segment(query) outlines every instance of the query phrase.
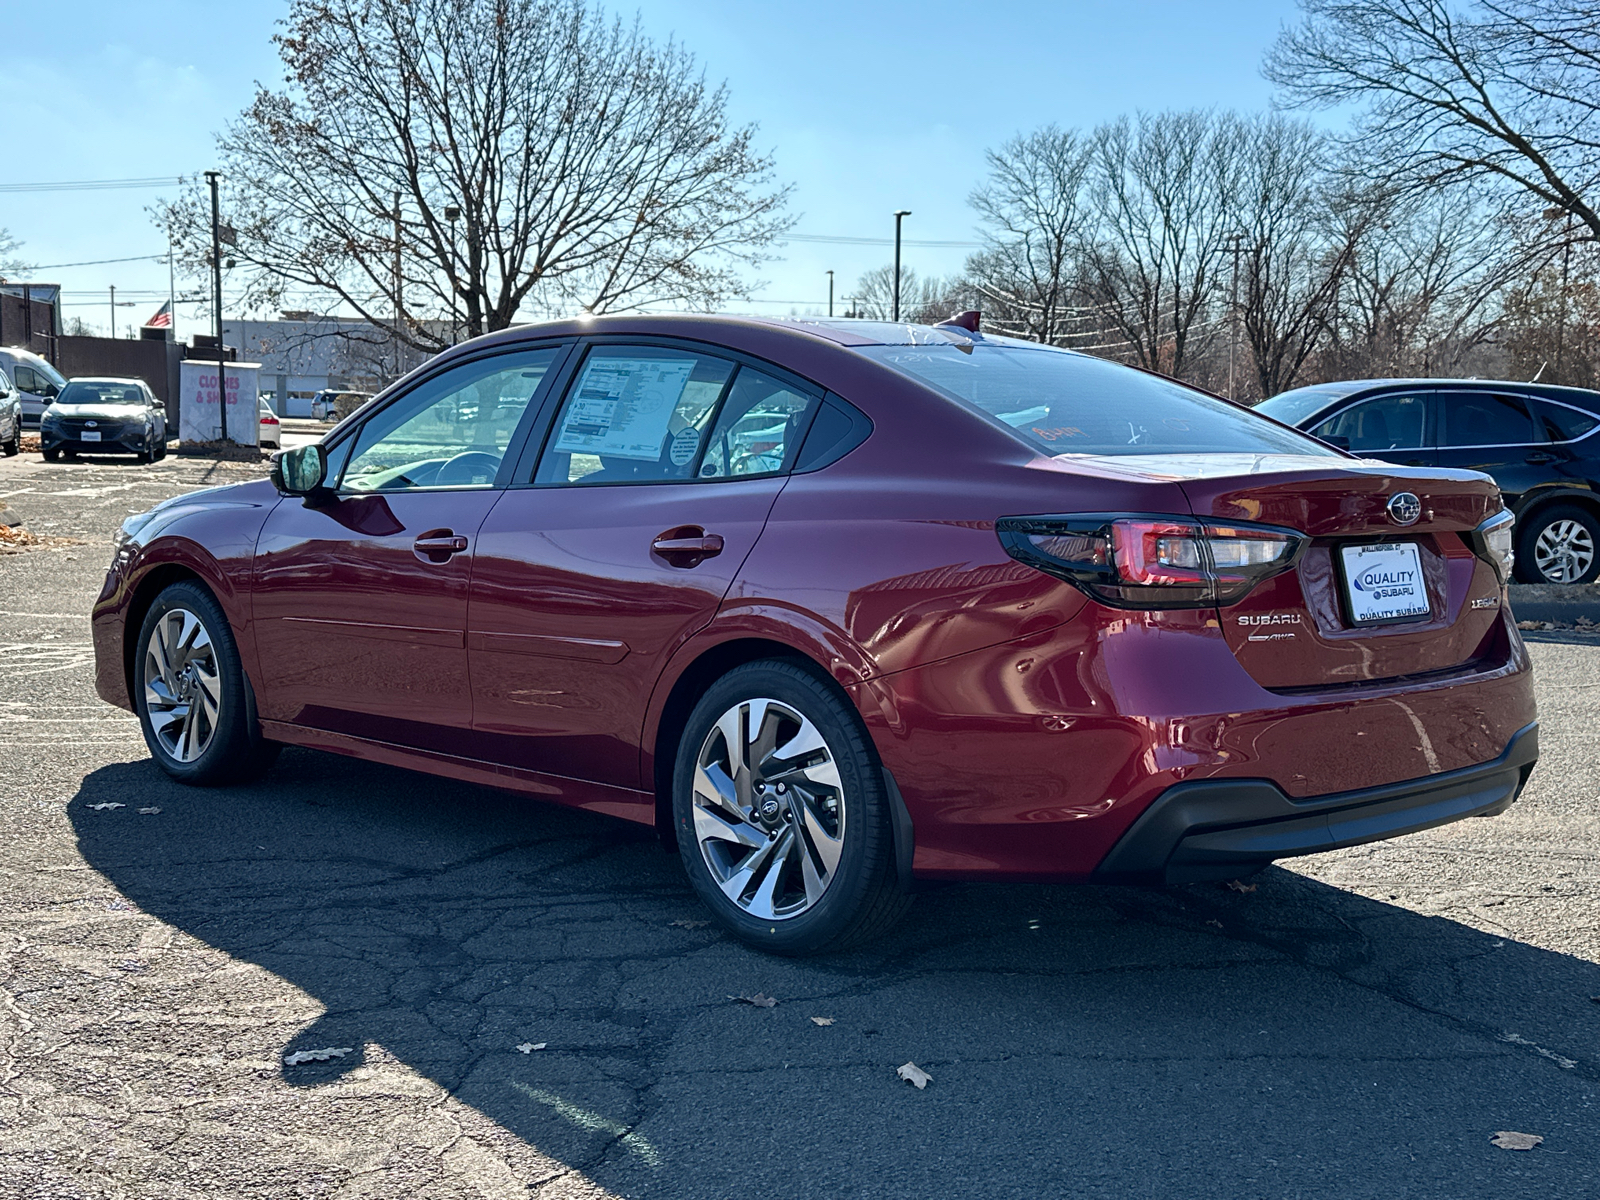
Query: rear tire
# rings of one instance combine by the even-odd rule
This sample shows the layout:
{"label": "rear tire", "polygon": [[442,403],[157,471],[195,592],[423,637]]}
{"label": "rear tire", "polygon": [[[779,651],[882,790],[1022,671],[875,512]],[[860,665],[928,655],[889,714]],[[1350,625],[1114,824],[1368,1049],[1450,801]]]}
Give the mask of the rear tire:
{"label": "rear tire", "polygon": [[766,659],[736,668],[711,685],[690,715],[679,744],[674,771],[673,803],[677,845],[693,887],[721,925],[743,942],[769,952],[796,956],[842,949],[881,936],[905,913],[911,901],[896,878],[889,802],[880,765],[854,708],[827,682],[798,663]]}
{"label": "rear tire", "polygon": [[1600,521],[1590,510],[1574,505],[1556,505],[1541,510],[1519,530],[1514,574],[1524,582],[1535,584],[1589,583],[1600,577]]}
{"label": "rear tire", "polygon": [[281,747],[262,738],[250,689],[229,624],[219,604],[203,586],[187,580],[167,587],[155,600],[142,623],[133,651],[133,692],[142,732],[153,759],[170,777],[184,784],[207,786],[245,781],[256,777],[271,765]]}

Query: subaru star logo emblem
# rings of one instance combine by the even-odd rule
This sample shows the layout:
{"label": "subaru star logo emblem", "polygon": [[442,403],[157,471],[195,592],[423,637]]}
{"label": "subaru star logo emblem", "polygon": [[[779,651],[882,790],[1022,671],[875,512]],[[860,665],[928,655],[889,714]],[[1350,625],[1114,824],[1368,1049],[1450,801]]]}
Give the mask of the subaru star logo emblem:
{"label": "subaru star logo emblem", "polygon": [[1402,526],[1412,525],[1420,518],[1422,510],[1420,499],[1414,494],[1409,492],[1400,492],[1389,498],[1386,508],[1389,518],[1395,523]]}

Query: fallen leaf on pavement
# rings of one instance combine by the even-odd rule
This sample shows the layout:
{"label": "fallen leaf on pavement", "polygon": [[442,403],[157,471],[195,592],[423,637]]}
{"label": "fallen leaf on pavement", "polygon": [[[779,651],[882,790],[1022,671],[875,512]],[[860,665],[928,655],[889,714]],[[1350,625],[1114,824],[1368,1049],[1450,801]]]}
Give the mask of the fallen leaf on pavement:
{"label": "fallen leaf on pavement", "polygon": [[1528,620],[1520,620],[1516,622],[1518,630],[1541,630],[1551,628],[1551,623],[1546,621]]}
{"label": "fallen leaf on pavement", "polygon": [[1204,923],[1208,926],[1214,927],[1218,929],[1223,929],[1224,927],[1221,921],[1214,919],[1209,919]]}
{"label": "fallen leaf on pavement", "polygon": [[334,1058],[341,1058],[346,1055],[353,1052],[353,1048],[330,1048],[297,1052],[286,1056],[283,1060],[286,1065],[299,1065],[309,1062],[322,1062]]}
{"label": "fallen leaf on pavement", "polygon": [[1545,1139],[1540,1135],[1536,1135],[1511,1131],[1499,1131],[1490,1139],[1493,1145],[1503,1149],[1524,1151],[1531,1150],[1540,1144]]}
{"label": "fallen leaf on pavement", "polygon": [[932,1076],[911,1062],[909,1062],[897,1068],[897,1074],[899,1078],[914,1085],[919,1090],[924,1089],[932,1080]]}
{"label": "fallen leaf on pavement", "polygon": [[835,1019],[831,1017],[822,1017],[812,1016],[810,1019],[812,1023],[818,1026],[830,1026],[835,1023]]}
{"label": "fallen leaf on pavement", "polygon": [[1243,894],[1253,893],[1258,890],[1259,884],[1248,884],[1238,879],[1227,880],[1225,885],[1227,889]]}
{"label": "fallen leaf on pavement", "polygon": [[769,1008],[773,1007],[778,1003],[776,999],[758,992],[753,996],[729,996],[729,999],[757,1007]]}
{"label": "fallen leaf on pavement", "polygon": [[671,922],[670,926],[693,930],[707,926],[711,923],[706,920],[697,920],[679,919]]}
{"label": "fallen leaf on pavement", "polygon": [[97,811],[102,811],[122,808],[127,806],[125,804],[116,802],[102,802],[86,806],[92,810]]}
{"label": "fallen leaf on pavement", "polygon": [[547,1043],[530,1043],[526,1042],[515,1046],[520,1053],[527,1054],[536,1051],[546,1049]]}
{"label": "fallen leaf on pavement", "polygon": [[144,807],[137,810],[140,815],[154,815],[158,814],[162,811],[160,807]]}

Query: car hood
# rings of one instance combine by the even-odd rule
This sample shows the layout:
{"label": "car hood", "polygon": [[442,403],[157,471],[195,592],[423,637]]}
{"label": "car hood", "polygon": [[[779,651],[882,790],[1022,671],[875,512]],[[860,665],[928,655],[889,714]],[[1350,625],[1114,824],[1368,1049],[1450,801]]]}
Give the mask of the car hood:
{"label": "car hood", "polygon": [[79,419],[83,418],[125,421],[139,419],[151,411],[143,405],[129,404],[63,404],[57,403],[49,406],[47,414],[61,417]]}

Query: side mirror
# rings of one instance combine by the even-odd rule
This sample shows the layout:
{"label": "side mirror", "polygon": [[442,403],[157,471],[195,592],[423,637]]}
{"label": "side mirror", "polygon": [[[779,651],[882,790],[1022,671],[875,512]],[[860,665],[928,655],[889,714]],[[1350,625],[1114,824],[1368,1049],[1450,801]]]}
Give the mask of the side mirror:
{"label": "side mirror", "polygon": [[281,495],[306,497],[324,491],[327,463],[324,448],[318,442],[308,445],[278,452],[271,457],[270,480]]}
{"label": "side mirror", "polygon": [[52,402],[60,393],[59,387],[52,382],[44,382],[41,394],[47,402]]}

